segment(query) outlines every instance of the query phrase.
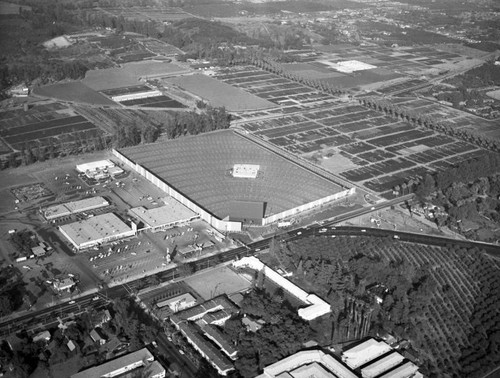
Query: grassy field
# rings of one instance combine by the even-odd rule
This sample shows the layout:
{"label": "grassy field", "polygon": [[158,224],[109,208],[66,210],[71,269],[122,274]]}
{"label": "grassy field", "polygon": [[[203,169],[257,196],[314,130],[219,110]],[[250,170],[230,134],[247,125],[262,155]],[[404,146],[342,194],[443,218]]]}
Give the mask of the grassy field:
{"label": "grassy field", "polygon": [[208,101],[212,106],[219,107],[223,106],[230,111],[242,111],[264,109],[275,107],[276,105],[266,100],[222,82],[205,75],[191,75],[187,76],[182,76],[169,79],[168,81]]}
{"label": "grassy field", "polygon": [[117,105],[114,102],[80,82],[68,82],[70,83],[55,84],[34,89],[34,94],[45,97],[53,98],[58,100],[97,105]]}

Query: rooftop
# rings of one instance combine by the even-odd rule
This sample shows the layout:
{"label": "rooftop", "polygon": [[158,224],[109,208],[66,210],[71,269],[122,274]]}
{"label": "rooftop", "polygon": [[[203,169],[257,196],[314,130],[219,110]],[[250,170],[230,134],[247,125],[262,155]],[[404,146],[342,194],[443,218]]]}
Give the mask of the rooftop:
{"label": "rooftop", "polygon": [[89,209],[93,209],[101,207],[108,206],[109,202],[100,196],[96,197],[92,197],[76,201],[73,201],[48,207],[44,211],[44,216],[47,218],[52,218],[59,217],[73,213],[81,212]]}
{"label": "rooftop", "polygon": [[230,343],[224,335],[216,326],[212,325],[207,325],[202,327],[202,331],[220,347],[222,351],[230,357],[236,356],[237,352],[236,348]]}
{"label": "rooftop", "polygon": [[370,339],[358,345],[343,352],[342,356],[342,360],[349,366],[353,369],[355,369],[380,356],[393,350],[389,345],[382,341],[378,341],[374,339]]}
{"label": "rooftop", "polygon": [[106,169],[106,168],[115,166],[115,164],[109,160],[99,160],[101,161],[97,161],[86,163],[80,164],[76,166],[76,169],[80,172],[84,173],[88,171],[92,171]]}
{"label": "rooftop", "polygon": [[189,323],[183,323],[178,326],[182,331],[190,340],[194,344],[208,357],[207,359],[217,367],[221,371],[228,371],[233,369],[233,366],[229,359],[223,355],[220,351],[207,340],[202,337],[197,331],[195,327]]}
{"label": "rooftop", "polygon": [[174,199],[165,200],[166,205],[158,208],[147,209],[141,206],[129,210],[130,214],[137,218],[150,227],[155,227],[172,224],[177,222],[188,221],[198,216],[197,214]]}
{"label": "rooftop", "polygon": [[77,245],[81,245],[92,241],[96,241],[111,237],[113,236],[118,237],[123,234],[130,232],[131,228],[120,219],[114,213],[107,213],[76,222],[60,226],[60,229]]}
{"label": "rooftop", "polygon": [[[266,203],[265,217],[275,214],[330,196],[343,190],[341,186],[308,170],[301,166],[230,130],[222,130],[171,140],[160,143],[142,145],[121,149],[117,152],[143,167],[170,186],[195,202],[220,219],[226,218],[230,213],[230,204],[235,201],[244,201]],[[235,164],[259,165],[259,178],[251,180],[236,178],[231,174]],[[302,190],[305,185],[309,190]]]}
{"label": "rooftop", "polygon": [[70,377],[73,378],[98,378],[106,376],[107,377],[112,377],[115,375],[113,373],[128,366],[133,365],[143,364],[143,361],[153,361],[154,359],[153,355],[145,348],[133,352],[125,355],[97,366],[90,368],[75,374]]}
{"label": "rooftop", "polygon": [[[310,350],[306,351],[301,351],[294,354],[264,368],[264,372],[255,378],[268,378],[289,377],[284,373],[288,373],[290,376],[295,377],[294,372],[297,372],[297,378],[309,377],[312,375],[302,375],[307,372],[311,373],[326,371],[328,375],[317,375],[318,377],[327,378],[331,377],[348,378],[357,378],[357,375],[333,357],[319,350]],[[303,365],[307,367],[302,370]]]}
{"label": "rooftop", "polygon": [[190,293],[185,293],[180,295],[157,303],[157,306],[161,308],[166,306],[177,307],[177,304],[184,303],[184,305],[179,307],[181,307],[181,308],[187,304],[191,303],[195,304],[196,300]]}
{"label": "rooftop", "polygon": [[380,359],[361,369],[361,371],[363,378],[373,378],[378,376],[388,370],[400,364],[404,359],[402,355],[396,352],[394,352]]}

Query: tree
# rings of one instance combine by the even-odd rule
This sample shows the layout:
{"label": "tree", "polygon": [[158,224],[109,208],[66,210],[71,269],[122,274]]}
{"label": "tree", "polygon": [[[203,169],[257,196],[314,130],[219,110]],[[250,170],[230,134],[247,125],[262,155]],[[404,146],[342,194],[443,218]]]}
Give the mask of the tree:
{"label": "tree", "polygon": [[3,295],[1,295],[0,298],[0,317],[6,316],[11,314],[12,312],[11,302],[9,298],[7,296]]}

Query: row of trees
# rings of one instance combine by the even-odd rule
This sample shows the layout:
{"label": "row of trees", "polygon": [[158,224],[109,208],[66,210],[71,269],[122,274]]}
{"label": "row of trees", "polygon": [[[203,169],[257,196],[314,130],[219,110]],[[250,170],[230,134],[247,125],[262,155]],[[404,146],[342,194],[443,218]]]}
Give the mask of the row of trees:
{"label": "row of trees", "polygon": [[56,138],[54,137],[42,140],[31,141],[30,143],[23,143],[18,152],[11,152],[2,160],[0,160],[0,170],[11,168],[15,168],[22,165],[29,165],[38,162],[43,162],[54,158],[90,152],[99,151],[111,146],[111,139],[99,133],[90,135],[85,132],[73,132]]}
{"label": "row of trees", "polygon": [[[133,113],[130,117],[120,117],[111,121],[115,126],[110,128],[111,136],[106,136],[102,134],[75,131],[56,138],[52,137],[23,144],[18,152],[9,153],[1,162],[0,169],[13,168],[23,165],[28,165],[63,156],[99,151],[112,147],[119,148],[141,144],[155,142],[162,133],[172,139],[187,135],[192,135],[222,129],[230,128],[231,115],[222,107],[215,108],[210,106],[205,106],[203,110],[187,112],[176,112],[172,114],[162,113],[161,118],[149,117],[150,113],[144,114],[140,112]],[[100,123],[100,119],[94,120]],[[113,117],[117,114],[113,113]]]}
{"label": "row of trees", "polygon": [[492,138],[463,129],[459,129],[453,124],[445,120],[437,120],[433,117],[427,114],[422,113],[415,109],[409,109],[393,104],[388,100],[372,97],[368,97],[359,100],[360,104],[366,106],[375,110],[384,112],[386,115],[391,116],[402,121],[410,122],[415,125],[424,127],[465,141],[476,145],[482,148],[488,149],[496,152],[500,152],[500,141]]}

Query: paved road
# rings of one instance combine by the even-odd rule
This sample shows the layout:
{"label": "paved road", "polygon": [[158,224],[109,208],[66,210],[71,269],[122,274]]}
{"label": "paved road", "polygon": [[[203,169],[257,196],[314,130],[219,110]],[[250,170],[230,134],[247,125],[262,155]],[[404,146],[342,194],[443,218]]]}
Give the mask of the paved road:
{"label": "paved road", "polygon": [[[429,245],[444,246],[453,244],[468,248],[477,247],[484,250],[493,257],[500,258],[500,246],[463,240],[450,239],[445,237],[425,235],[374,228],[348,227],[335,227],[336,223],[352,217],[352,215],[346,214],[319,225],[318,224],[282,232],[256,242],[212,256],[202,258],[190,264],[195,271],[203,269],[241,257],[252,255],[268,247],[272,238],[277,237],[285,241],[290,241],[314,235],[341,235],[391,237],[397,237],[402,241],[406,241]],[[0,336],[24,329],[30,329],[39,327],[43,324],[49,324],[57,321],[57,317],[66,317],[84,311],[88,308],[101,306],[107,301],[101,297],[113,299],[126,297],[136,290],[146,285],[147,277],[126,284],[104,289],[99,292],[100,298],[95,300],[97,293],[81,297],[70,302],[62,303],[52,307],[24,314],[12,319],[6,320],[0,323]],[[179,278],[181,274],[176,267],[156,274],[160,281],[164,282]],[[356,212],[358,215],[374,211],[384,206],[376,204],[374,207]],[[323,232],[319,232],[323,229],[327,229]]]}

